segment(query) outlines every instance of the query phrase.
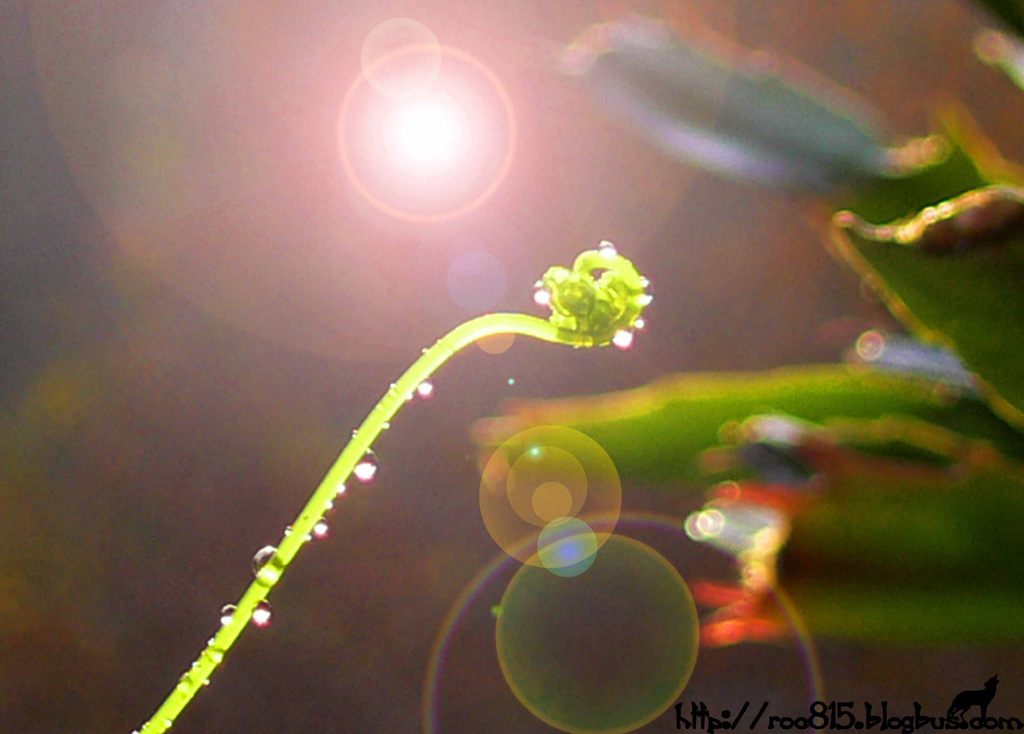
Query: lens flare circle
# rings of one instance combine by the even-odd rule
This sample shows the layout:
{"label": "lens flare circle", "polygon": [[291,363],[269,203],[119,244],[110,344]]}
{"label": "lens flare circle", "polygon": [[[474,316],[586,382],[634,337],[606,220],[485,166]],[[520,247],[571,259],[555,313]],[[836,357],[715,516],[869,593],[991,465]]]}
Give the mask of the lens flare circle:
{"label": "lens flare circle", "polygon": [[[444,669],[458,643],[453,645],[458,632],[465,632],[463,622],[474,613],[483,614],[498,601],[491,593],[499,580],[505,576],[518,561],[505,552],[496,556],[467,583],[451,607],[434,640],[422,690],[421,725],[425,734],[437,734],[441,731],[442,685],[448,672],[448,684],[455,690],[464,680],[460,676]],[[805,666],[808,703],[826,699],[815,645],[794,603],[776,590],[776,594],[787,621],[794,631],[794,643],[801,654],[801,662]],[[674,516],[652,513],[623,512],[612,518],[612,526],[630,528],[646,534],[651,531],[686,538],[683,520]],[[596,529],[604,528],[603,518],[590,516],[587,521]],[[505,608],[495,605],[503,617]]]}
{"label": "lens flare circle", "polygon": [[[510,468],[506,482],[506,493],[509,505],[520,519],[538,528],[543,528],[554,519],[574,516],[580,512],[585,502],[587,493],[587,477],[585,468],[573,454],[558,447],[534,444],[517,458]],[[548,495],[560,495],[559,487],[568,495],[568,508],[553,517],[546,517],[538,512],[537,507],[546,508]]]}
{"label": "lens flare circle", "polygon": [[608,538],[587,572],[565,578],[529,563],[520,568],[505,591],[496,625],[496,646],[502,673],[517,699],[539,719],[563,731],[581,734],[629,732],[653,720],[674,703],[688,683],[696,662],[699,640],[697,611],[692,596],[677,570],[651,547],[630,538],[615,535]]}
{"label": "lens flare circle", "polygon": [[[498,76],[474,56],[457,48],[429,44],[403,45],[377,59],[354,80],[344,96],[338,118],[339,150],[344,173],[358,195],[375,209],[395,219],[416,224],[436,224],[456,219],[476,210],[496,192],[510,170],[516,147],[517,126],[511,98]],[[415,96],[392,99],[387,114],[381,114],[379,100],[368,99],[366,92],[378,71],[420,56],[430,56],[438,52],[445,63],[423,100]],[[393,170],[396,163],[406,177],[396,177]],[[383,161],[376,150],[389,150]]]}
{"label": "lens flare circle", "polygon": [[505,352],[511,347],[515,340],[515,334],[497,334],[499,335],[488,336],[477,340],[476,345],[483,351],[492,355],[499,355]]}
{"label": "lens flare circle", "polygon": [[538,426],[523,431],[509,438],[496,449],[484,466],[479,495],[481,514],[489,534],[500,547],[521,562],[540,567],[544,565],[538,553],[538,543],[542,531],[550,525],[554,514],[559,513],[558,518],[585,518],[596,514],[605,519],[601,532],[594,533],[598,549],[604,544],[614,529],[614,522],[621,510],[621,483],[612,460],[599,444],[581,432],[561,426]]}
{"label": "lens flare circle", "polygon": [[484,251],[470,251],[460,255],[450,264],[447,275],[447,288],[450,296],[456,304],[467,311],[480,312],[491,310],[505,295],[507,284],[507,276],[504,266],[498,258]]}
{"label": "lens flare circle", "polygon": [[855,354],[862,360],[866,362],[873,362],[878,360],[882,355],[885,350],[886,344],[885,337],[879,332],[875,330],[870,330],[861,334],[857,339],[855,343]]}
{"label": "lens flare circle", "polygon": [[594,563],[598,549],[597,537],[590,525],[578,518],[563,517],[549,523],[541,532],[537,542],[538,558],[544,567],[553,574],[566,578],[576,576],[588,570]]}
{"label": "lens flare circle", "polygon": [[563,518],[567,518],[571,514],[573,500],[571,491],[558,481],[550,481],[542,484],[534,491],[531,501],[533,511],[536,516],[550,523]]}
{"label": "lens flare circle", "polygon": [[[377,92],[393,98],[406,98],[427,92],[437,78],[442,62],[441,46],[435,34],[424,24],[409,18],[393,18],[384,21],[375,26],[366,37],[361,47],[360,58],[363,77]],[[412,47],[422,49],[421,53],[406,55],[401,53]],[[380,60],[398,56],[394,63],[382,64]]]}

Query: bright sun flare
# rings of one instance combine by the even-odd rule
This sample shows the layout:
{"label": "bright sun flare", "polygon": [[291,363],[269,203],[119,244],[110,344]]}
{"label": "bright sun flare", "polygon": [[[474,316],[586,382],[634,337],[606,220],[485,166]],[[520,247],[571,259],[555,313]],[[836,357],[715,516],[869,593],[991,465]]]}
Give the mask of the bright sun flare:
{"label": "bright sun flare", "polygon": [[400,163],[424,172],[434,172],[447,167],[453,162],[462,138],[462,121],[458,109],[448,101],[436,98],[422,98],[406,101],[395,112],[390,131],[396,155]]}

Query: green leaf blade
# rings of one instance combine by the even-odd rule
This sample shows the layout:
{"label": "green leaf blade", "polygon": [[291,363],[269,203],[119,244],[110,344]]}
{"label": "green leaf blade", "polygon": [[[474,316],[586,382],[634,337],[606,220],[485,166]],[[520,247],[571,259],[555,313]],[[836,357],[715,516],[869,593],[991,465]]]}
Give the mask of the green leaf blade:
{"label": "green leaf blade", "polygon": [[[1018,348],[1024,341],[1024,298],[1020,295],[1024,276],[1024,225],[1011,219],[993,230],[970,232],[968,218],[976,221],[987,214],[980,205],[970,205],[997,190],[991,185],[1009,179],[1010,166],[992,157],[989,143],[962,126],[953,129],[954,144],[948,156],[909,176],[882,182],[861,192],[859,197],[835,217],[832,238],[837,253],[882,297],[893,314],[925,341],[940,343],[957,353],[980,379],[982,390],[996,412],[1011,424],[1024,429],[1024,353]],[[1012,204],[1013,197],[1024,202],[1024,189],[1010,186],[999,188],[1008,200],[991,200],[989,211]],[[912,236],[914,222],[932,221],[915,240]],[[943,248],[932,245],[946,238]]]}

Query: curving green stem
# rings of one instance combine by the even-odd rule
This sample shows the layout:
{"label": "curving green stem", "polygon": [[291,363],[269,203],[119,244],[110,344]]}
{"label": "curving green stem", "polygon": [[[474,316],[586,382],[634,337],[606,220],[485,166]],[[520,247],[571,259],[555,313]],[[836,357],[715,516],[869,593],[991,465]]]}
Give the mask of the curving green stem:
{"label": "curving green stem", "polygon": [[[167,731],[202,686],[206,684],[249,621],[313,531],[314,525],[325,515],[356,466],[401,406],[415,394],[416,389],[460,349],[482,338],[500,334],[519,334],[575,347],[606,346],[619,332],[631,329],[652,297],[644,291],[649,282],[639,274],[629,260],[618,254],[610,243],[604,242],[599,250],[584,251],[576,260],[572,269],[553,266],[537,284],[540,302],[547,302],[553,311],[548,321],[522,314],[491,314],[475,318],[453,329],[431,347],[396,381],[357,429],[277,547],[271,558],[262,567],[231,613],[169,695],[142,728],[140,734],[154,734]],[[592,275],[596,270],[602,273],[596,280]]]}

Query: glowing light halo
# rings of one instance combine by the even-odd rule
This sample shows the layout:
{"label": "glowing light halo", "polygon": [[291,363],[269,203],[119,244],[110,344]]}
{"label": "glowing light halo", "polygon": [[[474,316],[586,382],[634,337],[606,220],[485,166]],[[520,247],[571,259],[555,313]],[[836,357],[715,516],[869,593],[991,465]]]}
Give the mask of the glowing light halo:
{"label": "glowing light halo", "polygon": [[[517,561],[514,555],[501,551],[467,582],[446,615],[434,639],[424,679],[421,702],[421,723],[424,734],[436,734],[440,731],[438,694],[443,665],[452,639],[471,606],[500,573],[512,567]],[[798,610],[781,588],[771,589],[795,633],[795,644],[801,654],[807,674],[806,680],[808,701],[824,700],[824,688],[820,665],[813,639]],[[658,513],[625,511],[612,517],[586,516],[587,521],[594,529],[607,529],[619,527],[647,528],[686,537],[685,522],[678,518]],[[521,549],[530,548],[530,542],[524,542]]]}
{"label": "glowing light halo", "polygon": [[[661,716],[683,692],[695,668],[700,641],[698,614],[692,595],[675,566],[649,545],[628,536],[611,534],[603,548],[590,557],[593,565],[586,573],[562,575],[526,563],[519,568],[501,597],[502,614],[497,618],[495,639],[498,661],[507,684],[519,702],[538,719],[568,734],[627,734]],[[629,632],[635,624],[639,634]]]}
{"label": "glowing light halo", "polygon": [[[618,473],[609,455],[598,443],[584,433],[562,426],[534,426],[509,437],[492,454],[482,472],[479,495],[481,517],[489,534],[496,544],[525,564],[544,567],[537,553],[541,531],[551,523],[535,513],[533,500],[538,491],[546,492],[561,484],[570,494],[569,517],[598,516],[613,517],[621,511],[622,491]],[[610,529],[595,534],[599,548],[610,536],[615,524],[608,523]]]}
{"label": "glowing light halo", "polygon": [[562,517],[551,522],[541,531],[537,544],[537,556],[543,566],[553,574],[566,578],[582,574],[593,565],[598,552],[597,537],[592,528],[584,521],[576,517]]}
{"label": "glowing light halo", "polygon": [[[375,26],[364,39],[360,52],[360,63],[367,81],[377,92],[396,99],[414,96],[427,90],[437,78],[441,65],[440,44],[432,30],[424,24],[411,18],[401,17],[385,20]],[[402,69],[389,74],[385,68],[375,63],[381,58],[397,50],[401,50],[415,45],[429,47],[432,51],[425,63],[411,69]]]}
{"label": "glowing light halo", "polygon": [[448,171],[455,162],[464,133],[464,120],[457,102],[426,93],[411,100],[403,100],[392,113],[389,121],[388,140],[392,142],[397,163],[415,173],[426,175],[437,175]]}
{"label": "glowing light halo", "polygon": [[[544,446],[544,458],[548,463],[548,467],[536,467],[540,469],[547,469],[540,478],[530,476],[530,464],[538,464],[538,459],[525,452],[516,459],[509,468],[505,484],[505,494],[511,509],[525,522],[540,530],[559,517],[573,517],[581,511],[586,499],[588,486],[586,471],[578,459],[569,452],[556,446]],[[565,511],[554,517],[545,517],[538,511],[538,505],[546,504],[548,493],[557,491],[560,487],[568,497],[568,506]],[[557,479],[548,478],[552,473],[556,473]]]}
{"label": "glowing light halo", "polygon": [[545,482],[536,488],[531,499],[533,514],[550,523],[571,515],[572,497],[570,490],[559,482]]}
{"label": "glowing light halo", "polygon": [[376,67],[390,63],[403,56],[421,53],[435,53],[439,49],[431,44],[402,47],[376,60],[370,67],[359,72],[344,96],[339,114],[338,131],[342,164],[347,178],[361,196],[376,209],[398,220],[422,224],[436,224],[463,216],[476,209],[493,195],[506,177],[511,165],[516,146],[517,126],[511,98],[501,81],[493,71],[474,56],[457,48],[443,45],[439,47],[442,58],[449,57],[463,62],[482,75],[500,101],[504,111],[508,134],[505,156],[493,178],[474,199],[464,205],[434,214],[415,214],[389,204],[371,191],[355,170],[345,140],[349,111],[358,93],[368,84],[367,76],[372,76]]}
{"label": "glowing light halo", "polygon": [[492,311],[505,295],[507,284],[507,275],[503,263],[496,257],[485,250],[471,250],[461,254],[450,263],[445,278],[446,289],[452,301],[461,308],[473,313]]}
{"label": "glowing light halo", "polygon": [[508,335],[498,335],[494,337],[486,337],[476,341],[476,345],[483,351],[492,355],[499,355],[507,351],[513,344],[515,339],[515,335],[510,334]]}

